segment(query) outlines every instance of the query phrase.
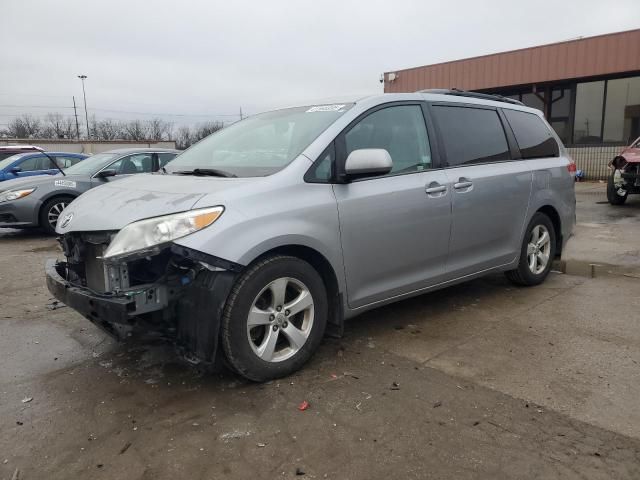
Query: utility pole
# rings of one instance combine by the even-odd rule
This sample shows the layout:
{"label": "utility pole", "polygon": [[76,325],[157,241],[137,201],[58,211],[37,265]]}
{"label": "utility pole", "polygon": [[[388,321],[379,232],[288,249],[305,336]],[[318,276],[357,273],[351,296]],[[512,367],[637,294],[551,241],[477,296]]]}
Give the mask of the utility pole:
{"label": "utility pole", "polygon": [[240,106],[239,112],[240,116],[240,120],[243,120],[243,114],[242,109]]}
{"label": "utility pole", "polygon": [[85,114],[87,133],[87,139],[90,139],[90,133],[88,119],[87,106],[85,88],[84,80],[88,78],[86,75],[79,75],[78,78],[81,79],[83,91],[84,103]]}
{"label": "utility pole", "polygon": [[81,139],[80,138],[79,127],[77,111],[76,107],[75,96],[73,96],[73,104],[75,119],[76,126],[77,140]]}

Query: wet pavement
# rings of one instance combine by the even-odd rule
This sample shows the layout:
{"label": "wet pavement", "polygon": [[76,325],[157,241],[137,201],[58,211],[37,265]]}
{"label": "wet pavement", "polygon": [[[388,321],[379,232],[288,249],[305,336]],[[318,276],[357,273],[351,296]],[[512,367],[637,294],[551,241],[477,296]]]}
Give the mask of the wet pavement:
{"label": "wet pavement", "polygon": [[[0,232],[0,286],[2,293],[0,323],[0,479],[11,479],[17,469],[21,479],[116,478],[120,479],[317,478],[355,479],[388,478],[640,478],[640,324],[640,278],[634,278],[639,246],[632,234],[640,223],[640,196],[621,208],[605,205],[602,184],[578,185],[578,226],[567,256],[573,269],[594,263],[626,268],[597,271],[596,276],[553,273],[543,286],[526,289],[513,287],[499,274],[378,309],[349,321],[343,340],[326,340],[317,355],[302,371],[291,377],[263,385],[248,383],[230,373],[204,374],[175,356],[170,346],[149,340],[118,345],[69,308],[56,308],[44,285],[43,260],[58,254],[55,241],[34,232]],[[600,234],[617,240],[614,250]],[[297,408],[304,400],[311,406],[302,412]]]}

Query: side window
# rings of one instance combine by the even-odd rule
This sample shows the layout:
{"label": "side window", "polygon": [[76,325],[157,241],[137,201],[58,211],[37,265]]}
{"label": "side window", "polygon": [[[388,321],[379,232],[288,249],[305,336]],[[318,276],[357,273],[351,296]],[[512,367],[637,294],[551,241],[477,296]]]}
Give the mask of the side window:
{"label": "side window", "polygon": [[141,154],[136,154],[127,156],[120,159],[109,166],[108,169],[112,169],[116,170],[118,174],[123,175],[127,174],[148,173],[153,171],[152,153],[145,153]]}
{"label": "side window", "polygon": [[159,153],[158,156],[159,164],[159,168],[163,167],[172,160],[174,159],[177,154],[173,153]]}
{"label": "side window", "polygon": [[534,114],[525,112],[507,109],[502,109],[515,135],[523,159],[528,159],[559,156],[559,148],[557,142],[541,118]]}
{"label": "side window", "polygon": [[390,174],[414,172],[430,168],[432,164],[430,146],[422,110],[419,105],[403,105],[388,107],[374,112],[362,119],[345,134],[345,144],[347,157],[353,150],[368,148],[381,148],[387,150],[393,160],[393,167]]}
{"label": "side window", "polygon": [[44,164],[43,159],[46,157],[34,156],[27,159],[21,162],[18,166],[24,172],[41,170],[45,168],[43,164]]}
{"label": "side window", "polygon": [[495,110],[453,106],[446,106],[436,105],[431,109],[442,137],[448,165],[453,166],[509,160],[511,157],[505,133],[498,114]]}
{"label": "side window", "polygon": [[65,169],[77,163],[82,160],[82,159],[78,157],[56,156],[55,158],[57,163],[61,168]]}

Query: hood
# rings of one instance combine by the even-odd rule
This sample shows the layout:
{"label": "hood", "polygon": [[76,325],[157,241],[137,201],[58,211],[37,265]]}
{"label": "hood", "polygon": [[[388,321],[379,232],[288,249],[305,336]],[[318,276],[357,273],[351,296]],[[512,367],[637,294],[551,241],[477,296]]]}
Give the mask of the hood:
{"label": "hood", "polygon": [[640,148],[634,148],[630,147],[622,151],[621,156],[625,158],[626,161],[630,163],[636,163],[640,162]]}
{"label": "hood", "polygon": [[[140,174],[93,188],[76,199],[62,213],[57,233],[62,234],[75,231],[96,231],[119,230],[128,224],[135,221],[189,210],[206,195],[212,193],[220,193],[226,190],[236,188],[254,180],[249,178],[245,179],[200,177],[154,174]],[[215,206],[198,204],[198,207]],[[70,214],[72,218],[64,224]]]}

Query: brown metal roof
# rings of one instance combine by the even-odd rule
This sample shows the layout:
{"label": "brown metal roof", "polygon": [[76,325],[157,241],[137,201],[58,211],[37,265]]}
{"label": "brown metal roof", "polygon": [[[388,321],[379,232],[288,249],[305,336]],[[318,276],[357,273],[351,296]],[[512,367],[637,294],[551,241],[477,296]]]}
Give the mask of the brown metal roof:
{"label": "brown metal roof", "polygon": [[[478,90],[604,75],[640,71],[640,29],[632,30],[499,53],[385,73],[384,92],[411,92],[431,88],[458,88],[468,90]],[[394,72],[398,78],[389,82],[389,76]]]}

